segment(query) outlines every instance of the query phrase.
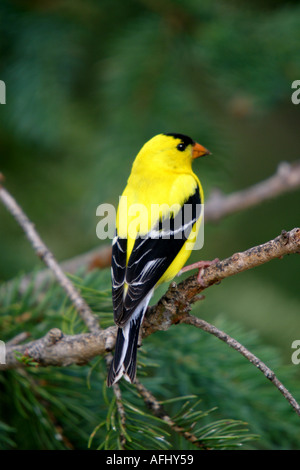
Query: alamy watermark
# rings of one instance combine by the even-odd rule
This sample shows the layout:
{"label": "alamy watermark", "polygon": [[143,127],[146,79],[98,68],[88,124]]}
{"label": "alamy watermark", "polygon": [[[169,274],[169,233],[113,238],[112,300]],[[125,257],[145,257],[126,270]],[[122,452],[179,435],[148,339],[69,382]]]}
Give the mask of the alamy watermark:
{"label": "alamy watermark", "polygon": [[6,86],[4,81],[0,80],[0,104],[6,104]]}
{"label": "alamy watermark", "polygon": [[296,365],[300,364],[300,340],[294,340],[291,346],[292,349],[296,349],[295,350],[292,354],[291,359],[292,363]]}
{"label": "alamy watermark", "polygon": [[[119,207],[117,212],[113,204],[100,204],[97,208],[96,215],[101,218],[97,224],[96,229],[97,237],[102,240],[108,239],[113,240],[115,235],[116,218],[118,223],[118,230],[119,234],[126,233],[129,238],[135,239],[137,233],[145,235],[139,235],[140,238],[165,239],[188,239],[185,246],[187,250],[198,250],[202,248],[204,244],[204,204],[198,204],[194,205],[186,203],[183,208],[178,204],[173,204],[171,207],[166,204],[151,204],[150,211],[145,205],[136,203],[128,206],[126,196],[119,197]],[[162,221],[157,226],[157,220]]]}
{"label": "alamy watermark", "polygon": [[0,364],[6,364],[6,349],[5,342],[0,340]]}
{"label": "alamy watermark", "polygon": [[291,98],[292,103],[296,105],[300,104],[300,80],[294,80],[292,83],[291,88],[296,90],[292,93]]}

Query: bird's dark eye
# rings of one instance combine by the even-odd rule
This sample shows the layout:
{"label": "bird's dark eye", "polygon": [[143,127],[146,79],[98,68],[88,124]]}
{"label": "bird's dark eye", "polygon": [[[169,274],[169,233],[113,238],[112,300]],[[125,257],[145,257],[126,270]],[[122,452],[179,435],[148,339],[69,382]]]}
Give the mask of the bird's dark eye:
{"label": "bird's dark eye", "polygon": [[177,149],[180,151],[184,151],[186,147],[184,143],[180,143],[177,145]]}

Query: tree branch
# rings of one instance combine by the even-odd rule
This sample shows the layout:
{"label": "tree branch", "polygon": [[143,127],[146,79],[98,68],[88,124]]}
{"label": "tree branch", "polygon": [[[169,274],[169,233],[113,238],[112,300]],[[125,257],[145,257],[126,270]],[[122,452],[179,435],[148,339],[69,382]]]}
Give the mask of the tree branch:
{"label": "tree branch", "polygon": [[[192,304],[198,300],[199,293],[222,280],[242,272],[286,255],[300,252],[300,228],[295,228],[289,232],[284,232],[275,239],[236,254],[204,269],[202,273],[202,279],[206,285],[202,286],[198,283],[196,275],[190,276],[179,284],[172,282],[167,291],[155,306],[149,307],[144,320],[142,328],[143,338],[159,330],[166,330],[171,326],[183,321],[191,309]],[[6,353],[6,364],[0,364],[0,370],[17,367],[20,363],[14,353],[30,356],[42,366],[65,366],[73,364],[85,364],[97,355],[103,355],[112,350],[115,344],[117,328],[112,326],[103,330],[77,335],[65,335],[57,328],[52,329],[42,338],[23,344],[8,343]]]}

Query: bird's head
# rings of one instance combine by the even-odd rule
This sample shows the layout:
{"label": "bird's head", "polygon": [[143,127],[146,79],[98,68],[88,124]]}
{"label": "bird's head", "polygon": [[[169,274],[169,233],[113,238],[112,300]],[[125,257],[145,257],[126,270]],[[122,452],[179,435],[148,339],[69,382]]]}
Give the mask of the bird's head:
{"label": "bird's head", "polygon": [[170,133],[166,134],[160,134],[155,136],[147,142],[143,146],[137,157],[137,163],[141,163],[145,165],[151,165],[152,168],[163,169],[171,171],[183,171],[187,168],[191,168],[192,161],[197,158],[198,158],[211,153],[204,147],[189,137],[185,135],[177,133]]}

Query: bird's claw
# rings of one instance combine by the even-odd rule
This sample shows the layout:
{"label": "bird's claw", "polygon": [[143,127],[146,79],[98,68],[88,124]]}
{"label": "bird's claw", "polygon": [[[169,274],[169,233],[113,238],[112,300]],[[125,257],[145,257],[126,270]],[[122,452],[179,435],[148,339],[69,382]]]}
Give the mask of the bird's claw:
{"label": "bird's claw", "polygon": [[202,278],[203,270],[208,267],[219,262],[219,258],[215,258],[214,260],[210,261],[206,261],[202,260],[187,266],[181,269],[180,274],[194,269],[198,269],[199,271],[197,277],[197,281],[202,287],[206,286]]}

